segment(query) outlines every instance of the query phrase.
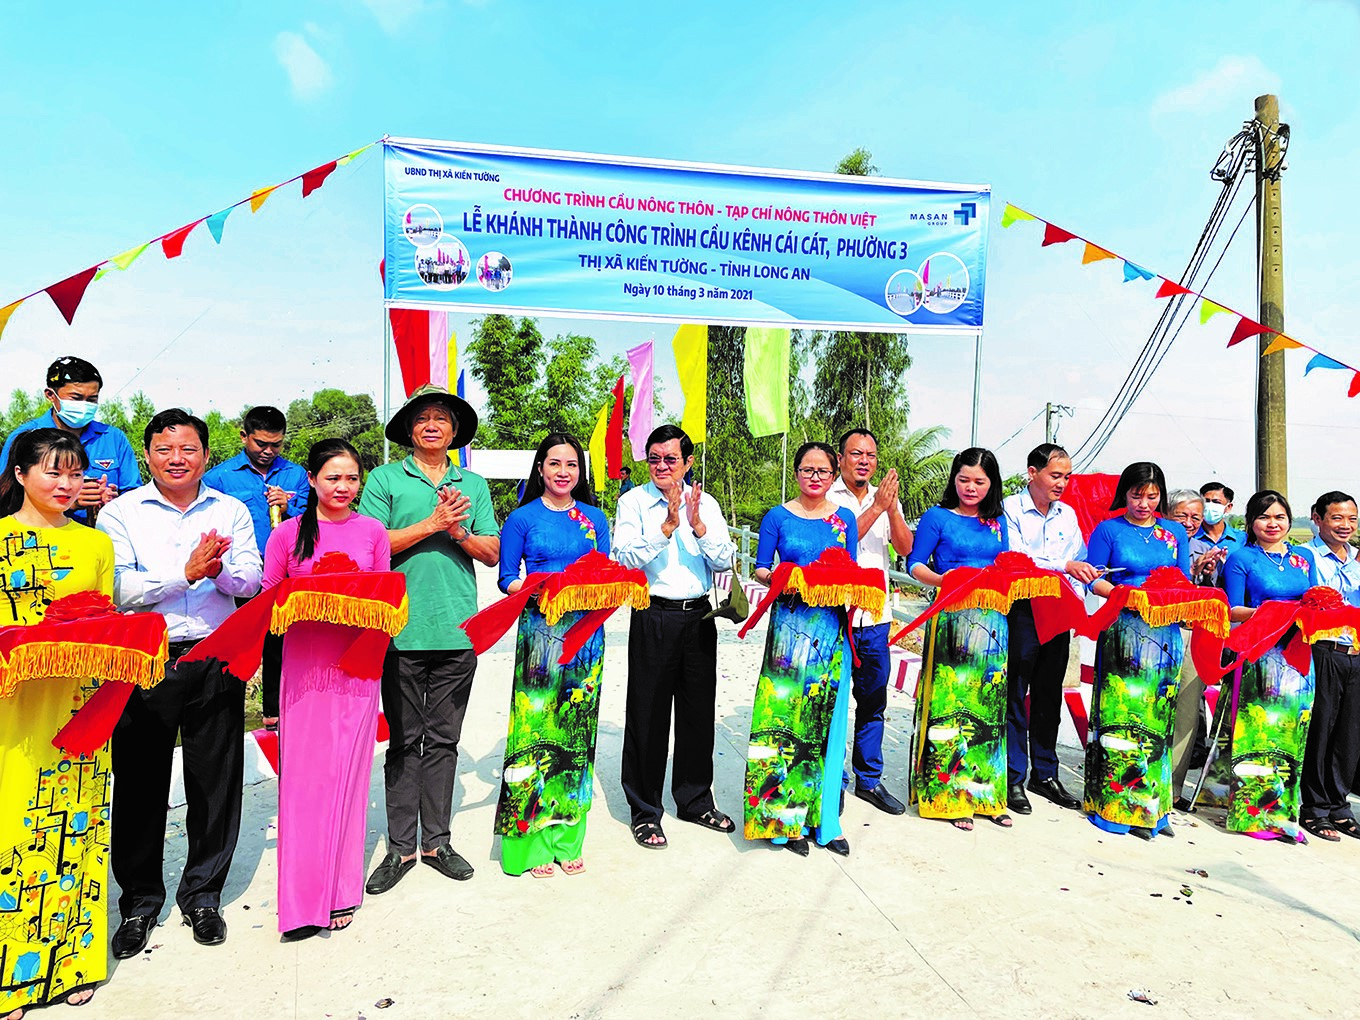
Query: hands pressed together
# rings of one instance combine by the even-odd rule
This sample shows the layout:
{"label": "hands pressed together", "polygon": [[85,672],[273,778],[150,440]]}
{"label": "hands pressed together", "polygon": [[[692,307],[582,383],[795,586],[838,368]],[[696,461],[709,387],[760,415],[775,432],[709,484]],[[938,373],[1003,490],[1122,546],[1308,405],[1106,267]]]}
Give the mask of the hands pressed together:
{"label": "hands pressed together", "polygon": [[680,524],[682,511],[696,538],[702,538],[706,533],[706,528],[700,517],[700,502],[703,489],[699,483],[694,483],[687,494],[683,482],[678,482],[667,491],[667,516],[662,525],[663,534],[669,539]]}
{"label": "hands pressed together", "polygon": [[232,544],[232,537],[219,535],[215,529],[203,534],[185,565],[185,578],[193,584],[205,578],[216,578],[223,568],[223,558]]}

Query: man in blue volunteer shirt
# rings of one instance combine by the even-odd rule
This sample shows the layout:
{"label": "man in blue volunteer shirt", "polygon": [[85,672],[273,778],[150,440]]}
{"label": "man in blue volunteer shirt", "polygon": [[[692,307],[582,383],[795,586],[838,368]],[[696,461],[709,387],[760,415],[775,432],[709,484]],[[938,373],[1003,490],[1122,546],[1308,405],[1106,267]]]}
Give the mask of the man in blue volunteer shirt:
{"label": "man in blue volunteer shirt", "polygon": [[1223,565],[1228,555],[1245,544],[1245,535],[1227,524],[1226,518],[1233,505],[1234,491],[1219,481],[1213,481],[1203,484],[1199,490],[1204,502],[1203,523],[1199,531],[1190,536],[1191,577],[1195,583],[1218,587]]}
{"label": "man in blue volunteer shirt", "polygon": [[[243,417],[240,435],[243,445],[242,452],[209,470],[204,476],[204,485],[234,497],[246,505],[252,520],[258,548],[262,557],[274,524],[270,513],[276,509],[277,520],[300,515],[305,511],[310,487],[305,468],[280,456],[286,429],[286,417],[277,408],[266,405],[252,408]],[[279,713],[279,688],[283,637],[269,633],[265,640],[262,664],[262,720],[266,729],[273,730],[277,725]]]}
{"label": "man in blue volunteer shirt", "polygon": [[6,439],[0,455],[0,465],[7,465],[11,444],[17,434],[36,428],[55,428],[76,435],[86,451],[89,461],[85,483],[69,516],[82,523],[90,523],[88,509],[100,507],[118,495],[141,485],[141,478],[135,454],[126,436],[119,430],[95,420],[103,378],[93,364],[79,358],[67,356],[58,359],[48,368],[44,396],[52,405],[51,409],[40,417],[17,426]]}

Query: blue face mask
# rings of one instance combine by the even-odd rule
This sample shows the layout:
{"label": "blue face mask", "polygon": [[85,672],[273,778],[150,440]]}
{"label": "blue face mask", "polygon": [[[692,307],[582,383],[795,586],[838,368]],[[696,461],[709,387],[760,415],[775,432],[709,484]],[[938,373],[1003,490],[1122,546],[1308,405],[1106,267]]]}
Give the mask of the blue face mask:
{"label": "blue face mask", "polygon": [[1206,502],[1204,505],[1203,520],[1204,524],[1212,526],[1218,524],[1224,519],[1225,513],[1225,509],[1223,505],[1215,502]]}
{"label": "blue face mask", "polygon": [[95,418],[99,406],[95,402],[70,399],[62,399],[57,415],[65,424],[74,429],[80,429],[92,422]]}

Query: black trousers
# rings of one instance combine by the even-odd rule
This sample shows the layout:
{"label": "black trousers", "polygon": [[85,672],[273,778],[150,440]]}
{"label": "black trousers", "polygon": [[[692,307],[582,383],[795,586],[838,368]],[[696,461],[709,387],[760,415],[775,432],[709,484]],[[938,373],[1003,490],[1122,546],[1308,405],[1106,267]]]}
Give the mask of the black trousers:
{"label": "black trousers", "polygon": [[[1007,748],[1009,783],[1022,783],[1028,771],[1033,782],[1057,777],[1056,743],[1060,720],[1063,684],[1069,657],[1070,633],[1064,632],[1045,644],[1039,642],[1029,600],[1015,602],[1009,615],[1008,665]],[[1028,717],[1025,712],[1026,692],[1030,702]]]}
{"label": "black trousers", "polygon": [[1313,654],[1315,692],[1301,778],[1301,817],[1340,820],[1354,817],[1347,800],[1360,763],[1360,657],[1346,654],[1329,646],[1315,647]]}
{"label": "black trousers", "polygon": [[712,794],[716,683],[716,621],[702,619],[710,607],[702,599],[691,610],[658,607],[632,612],[628,650],[629,665],[621,780],[634,825],[659,822],[664,814],[662,801],[673,704],[675,731],[671,789],[679,816],[686,818],[698,817],[716,806]]}
{"label": "black trousers", "polygon": [[243,770],[244,684],[224,674],[216,660],[168,665],[165,679],[152,690],[134,689],[112,737],[112,766],[115,779],[111,816],[111,866],[122,892],[118,904],[121,917],[159,914],[167,895],[163,875],[166,820],[176,735],[181,735],[186,802],[187,858],[175,899],[182,912],[204,906],[218,907],[240,830]]}
{"label": "black trousers", "polygon": [[384,766],[389,851],[408,856],[416,852],[418,832],[423,849],[432,850],[449,843],[453,794],[460,738],[476,666],[476,656],[472,649],[402,652],[390,648],[384,662],[381,697],[391,736]]}
{"label": "black trousers", "polygon": [[[276,718],[280,715],[279,698],[283,642],[283,635],[277,635],[270,632],[265,635],[261,665],[262,695],[262,716],[266,718]],[[235,601],[238,608],[245,605],[251,599],[238,597]]]}

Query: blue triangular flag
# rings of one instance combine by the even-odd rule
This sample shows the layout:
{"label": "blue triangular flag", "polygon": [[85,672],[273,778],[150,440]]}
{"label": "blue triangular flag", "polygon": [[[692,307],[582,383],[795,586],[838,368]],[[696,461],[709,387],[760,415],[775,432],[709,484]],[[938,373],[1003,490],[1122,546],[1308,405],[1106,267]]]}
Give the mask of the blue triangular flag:
{"label": "blue triangular flag", "polygon": [[216,243],[220,244],[224,227],[225,221],[234,207],[229,207],[210,216],[206,220],[208,228]]}
{"label": "blue triangular flag", "polygon": [[1308,362],[1305,372],[1305,376],[1315,368],[1338,369],[1347,369],[1348,366],[1338,362],[1322,354],[1317,354]]}
{"label": "blue triangular flag", "polygon": [[1124,282],[1128,282],[1137,279],[1151,280],[1155,274],[1130,262],[1125,259],[1123,271]]}

